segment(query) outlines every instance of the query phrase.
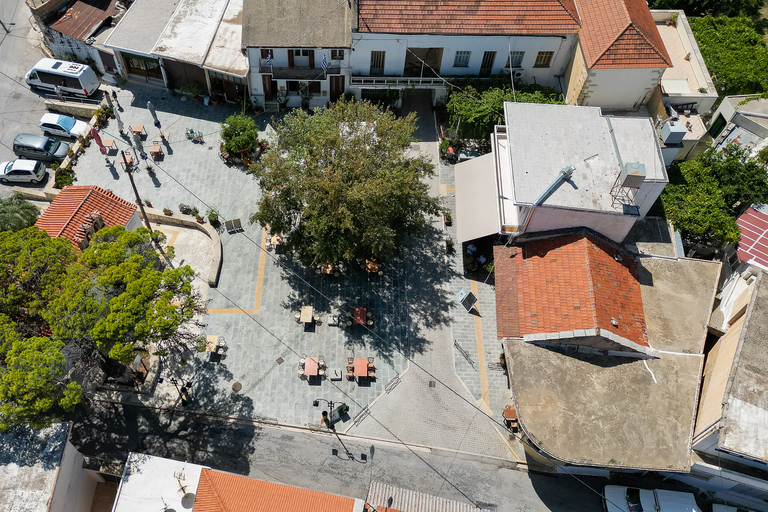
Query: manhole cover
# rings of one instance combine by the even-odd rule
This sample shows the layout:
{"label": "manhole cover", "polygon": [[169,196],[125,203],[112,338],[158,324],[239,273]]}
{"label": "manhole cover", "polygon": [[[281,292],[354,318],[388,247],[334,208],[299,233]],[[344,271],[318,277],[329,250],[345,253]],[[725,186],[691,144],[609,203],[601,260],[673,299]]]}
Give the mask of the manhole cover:
{"label": "manhole cover", "polygon": [[242,388],[242,384],[240,382],[236,382],[232,385],[232,389],[235,393],[239,392]]}
{"label": "manhole cover", "polygon": [[276,363],[279,365],[282,365],[285,361],[283,357],[281,356],[276,359]]}
{"label": "manhole cover", "polygon": [[435,388],[436,386],[436,381],[429,381],[429,387],[431,388]]}

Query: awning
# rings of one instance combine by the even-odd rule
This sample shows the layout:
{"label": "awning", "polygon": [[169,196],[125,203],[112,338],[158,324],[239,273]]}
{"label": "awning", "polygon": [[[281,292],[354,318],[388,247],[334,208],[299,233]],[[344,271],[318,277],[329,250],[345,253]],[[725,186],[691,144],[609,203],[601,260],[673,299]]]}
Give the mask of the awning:
{"label": "awning", "polygon": [[455,169],[456,217],[458,242],[464,242],[499,233],[501,229],[498,207],[499,194],[497,185],[494,155],[491,153],[457,164]]}

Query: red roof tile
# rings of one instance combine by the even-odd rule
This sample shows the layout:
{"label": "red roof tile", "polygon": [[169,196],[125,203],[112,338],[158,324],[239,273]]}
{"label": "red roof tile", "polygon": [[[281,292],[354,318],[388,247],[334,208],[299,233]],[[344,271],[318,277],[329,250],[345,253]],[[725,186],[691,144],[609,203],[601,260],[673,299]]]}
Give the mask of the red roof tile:
{"label": "red roof tile", "polygon": [[74,241],[80,226],[86,222],[87,216],[97,210],[106,226],[111,227],[117,225],[125,226],[137,210],[135,205],[118,197],[112,193],[95,186],[74,186],[70,185],[61,190],[53,201],[36,222],[36,226],[47,231],[52,238],[61,237],[68,238],[77,249],[78,244]]}
{"label": "red roof tile", "polygon": [[645,0],[579,0],[578,7],[582,22],[582,29],[578,35],[588,68],[663,68],[673,66]]}
{"label": "red roof tile", "polygon": [[358,0],[358,30],[362,32],[408,34],[487,34],[491,35],[508,34],[561,34],[576,33],[580,26],[579,15],[573,0]]}
{"label": "red roof tile", "polygon": [[354,499],[249,478],[206,469],[202,469],[194,506],[194,512],[270,512],[278,510],[284,512],[329,511],[337,512],[352,511],[355,503]]}
{"label": "red roof tile", "polygon": [[51,29],[79,40],[84,41],[95,34],[108,18],[116,16],[119,12],[116,6],[117,0],[78,0],[57,20],[49,26]]}
{"label": "red roof tile", "polygon": [[737,224],[742,232],[738,246],[738,251],[739,259],[743,262],[753,262],[768,270],[768,213],[750,208],[737,219]]}
{"label": "red roof tile", "polygon": [[[497,326],[498,338],[519,337],[529,334],[551,333],[585,329],[604,329],[645,347],[649,347],[635,259],[592,236],[568,235],[551,239],[528,242],[518,247],[495,246],[494,253],[496,282]],[[618,326],[611,325],[611,318],[618,320]]]}

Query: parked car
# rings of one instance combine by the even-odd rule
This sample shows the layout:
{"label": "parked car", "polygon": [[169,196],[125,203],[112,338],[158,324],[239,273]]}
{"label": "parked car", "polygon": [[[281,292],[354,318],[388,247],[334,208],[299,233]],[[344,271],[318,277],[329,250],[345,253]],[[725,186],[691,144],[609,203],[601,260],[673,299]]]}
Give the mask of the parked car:
{"label": "parked car", "polygon": [[58,135],[64,137],[69,137],[76,138],[81,135],[86,135],[88,127],[87,123],[76,119],[72,117],[53,113],[47,113],[42,116],[40,123],[40,127],[45,135]]}
{"label": "parked car", "polygon": [[70,147],[67,143],[58,141],[45,136],[29,134],[18,134],[13,141],[13,152],[21,158],[29,158],[37,160],[50,161],[60,161],[64,159]]}
{"label": "parked car", "polygon": [[754,512],[749,509],[738,506],[730,506],[719,504],[712,504],[712,512]]}
{"label": "parked car", "polygon": [[4,183],[11,182],[28,182],[37,183],[42,180],[46,172],[45,166],[42,162],[33,160],[24,160],[19,159],[0,163],[0,182]]}
{"label": "parked car", "polygon": [[604,489],[604,507],[606,512],[701,512],[697,505],[693,494],[659,489],[649,490],[630,487],[608,485]]}

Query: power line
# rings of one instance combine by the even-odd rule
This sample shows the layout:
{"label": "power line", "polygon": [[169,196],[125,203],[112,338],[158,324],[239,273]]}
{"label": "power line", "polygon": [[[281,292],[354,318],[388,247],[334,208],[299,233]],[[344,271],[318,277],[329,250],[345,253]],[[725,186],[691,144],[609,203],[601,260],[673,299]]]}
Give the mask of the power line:
{"label": "power line", "polygon": [[[410,363],[427,375],[485,417],[516,437],[518,441],[535,449],[525,438],[509,429],[502,423],[493,418],[474,403],[462,395],[418,363],[400,349],[397,344],[392,344],[393,348]],[[295,277],[309,288],[328,301],[332,302],[331,298],[318,289],[297,273],[285,265],[279,259],[246,233],[242,232],[241,234],[264,254],[269,256],[281,268]],[[206,207],[212,207],[193,192],[161,166],[156,163],[154,165]],[[264,326],[250,314],[245,314],[297,356],[301,355],[275,334]],[[566,470],[564,466],[559,466],[565,473],[573,477],[592,491],[610,502],[604,495],[576,477],[573,473]],[[369,415],[380,425],[398,440],[402,445],[407,446],[402,440],[371,414],[369,408]],[[331,385],[340,391],[359,407],[364,408],[354,399],[331,380]],[[362,327],[373,336],[381,341],[386,343],[385,339],[366,325]],[[242,311],[247,311],[218,289],[216,293],[219,293]],[[348,314],[349,310],[341,309]]]}

